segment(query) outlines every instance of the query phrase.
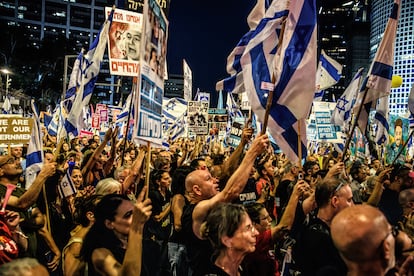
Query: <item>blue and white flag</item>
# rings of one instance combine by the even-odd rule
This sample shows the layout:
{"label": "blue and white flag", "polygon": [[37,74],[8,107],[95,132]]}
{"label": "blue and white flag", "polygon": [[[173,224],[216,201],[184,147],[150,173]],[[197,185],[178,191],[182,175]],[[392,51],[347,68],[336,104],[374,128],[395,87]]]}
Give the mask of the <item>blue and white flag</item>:
{"label": "blue and white flag", "polygon": [[79,54],[74,63],[70,77],[68,87],[64,97],[64,100],[62,101],[62,105],[65,109],[65,114],[69,114],[72,108],[73,103],[78,90],[81,84],[82,77],[83,55],[83,48],[82,50]]}
{"label": "blue and white flag", "polygon": [[26,168],[25,175],[26,183],[25,188],[27,189],[30,187],[37,176],[37,173],[42,169],[44,157],[43,152],[43,144],[41,134],[41,127],[38,112],[32,99],[31,105],[33,112],[33,125],[31,137],[29,141],[26,158]]}
{"label": "blue and white flag", "polygon": [[[274,83],[274,95],[269,114],[268,127],[271,134],[281,149],[292,162],[306,157],[306,127],[305,120],[308,115],[314,96],[314,84],[316,75],[316,32],[317,28],[316,19],[316,4],[314,0],[308,0],[290,1],[288,10],[288,1],[273,1],[266,14],[257,27],[249,42],[241,59],[244,83],[253,111],[258,117],[260,122],[264,121],[265,111],[268,95]],[[283,36],[279,47],[279,38],[282,24],[285,20]],[[301,147],[299,152],[298,146],[299,137]]]}
{"label": "blue and white flag", "polygon": [[165,98],[163,100],[163,118],[170,124],[172,123],[181,117],[186,113],[187,109],[187,101],[181,98],[173,98],[169,99]]}
{"label": "blue and white flag", "polygon": [[59,127],[59,123],[61,123],[63,119],[62,118],[61,110],[61,106],[59,103],[55,108],[52,115],[52,118],[48,126],[47,127],[48,134],[49,134],[53,136],[57,136]]}
{"label": "blue and white flag", "polygon": [[81,127],[80,127],[83,120],[82,115],[83,107],[88,105],[99,73],[101,64],[106,47],[110,24],[111,26],[114,9],[112,9],[111,13],[105,22],[101,30],[92,44],[89,50],[83,59],[80,86],[73,103],[72,108],[65,121],[64,127],[66,132],[62,137],[68,135],[71,139],[78,136]]}
{"label": "blue and white flag", "polygon": [[5,97],[2,108],[3,112],[1,113],[6,114],[12,114],[12,107],[10,99],[10,94],[7,94]]}
{"label": "blue and white flag", "polygon": [[374,138],[374,140],[378,146],[379,145],[387,144],[388,140],[388,136],[389,126],[388,122],[389,108],[389,104],[388,100],[389,96],[385,96],[387,97],[383,97],[378,100],[376,108],[376,112],[372,123],[376,125],[376,134]]}
{"label": "blue and white flag", "polygon": [[268,5],[265,0],[257,0],[257,2],[250,13],[247,18],[247,22],[249,26],[250,31],[243,36],[230,54],[227,59],[227,64],[226,71],[230,76],[216,83],[216,90],[219,91],[223,90],[226,92],[241,93],[245,91],[243,80],[243,74],[241,65],[240,60],[244,52],[246,46],[250,40],[254,30],[257,26],[262,18],[264,17],[266,8]]}
{"label": "blue and white flag", "polygon": [[76,194],[77,191],[75,186],[71,178],[70,173],[70,169],[66,170],[65,174],[59,183],[58,188],[59,194],[61,198],[65,198],[74,194]]}
{"label": "blue and white flag", "polygon": [[334,111],[332,115],[331,122],[333,124],[339,126],[343,129],[346,134],[350,129],[350,125],[352,117],[352,109],[355,103],[358,92],[361,84],[363,68],[360,68],[354,76],[352,80],[344,92],[338,100]]}
{"label": "blue and white flag", "polygon": [[314,91],[319,91],[324,90],[336,84],[340,80],[342,72],[342,65],[327,55],[323,49],[321,52],[316,78],[316,90]]}
{"label": "blue and white flag", "polygon": [[134,94],[135,96],[134,89],[128,96],[122,108],[122,112],[117,115],[116,123],[122,123],[127,121],[128,120],[128,116],[134,115],[135,111],[135,104],[134,106],[135,98]]}
{"label": "blue and white flag", "polygon": [[370,109],[376,107],[376,100],[390,94],[391,88],[394,59],[394,47],[400,9],[400,0],[395,0],[381,41],[366,78],[358,94],[357,101],[354,110],[358,110],[361,105],[363,105],[358,120],[358,125],[362,133],[366,134]]}

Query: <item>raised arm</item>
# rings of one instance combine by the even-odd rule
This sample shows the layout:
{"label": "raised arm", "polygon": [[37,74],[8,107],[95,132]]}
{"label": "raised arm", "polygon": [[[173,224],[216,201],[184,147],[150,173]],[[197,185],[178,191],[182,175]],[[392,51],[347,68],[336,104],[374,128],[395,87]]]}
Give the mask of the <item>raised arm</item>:
{"label": "raised arm", "polygon": [[142,148],[141,148],[136,159],[135,160],[131,168],[130,173],[125,179],[122,185],[122,192],[123,192],[127,191],[130,186],[134,183],[139,175],[140,175],[142,166],[146,151]]}
{"label": "raised arm", "polygon": [[82,168],[82,174],[84,177],[84,179],[87,179],[87,176],[93,167],[95,163],[99,158],[99,157],[106,145],[110,139],[112,134],[112,130],[110,127],[105,134],[103,141],[101,143],[98,147],[92,154],[85,166],[85,167]]}
{"label": "raised arm", "polygon": [[251,128],[244,128],[242,133],[242,137],[240,143],[236,148],[235,150],[223,164],[222,167],[222,172],[223,176],[230,176],[237,168],[240,162],[240,157],[241,157],[244,150],[245,145],[249,142],[251,138],[253,133],[253,129]]}
{"label": "raised arm", "polygon": [[194,209],[193,214],[193,230],[196,235],[201,238],[199,231],[200,227],[209,211],[209,210],[219,202],[230,202],[238,197],[238,196],[244,188],[246,184],[248,179],[256,157],[260,155],[267,147],[269,140],[266,134],[257,137],[253,142],[251,146],[247,152],[240,165],[233,175],[229,179],[224,189],[210,199],[204,200],[198,203]]}
{"label": "raised arm", "polygon": [[32,184],[29,188],[21,197],[11,196],[8,202],[8,205],[17,208],[25,210],[32,206],[36,202],[40,192],[47,178],[55,174],[56,170],[56,162],[49,163],[45,163],[37,176]]}

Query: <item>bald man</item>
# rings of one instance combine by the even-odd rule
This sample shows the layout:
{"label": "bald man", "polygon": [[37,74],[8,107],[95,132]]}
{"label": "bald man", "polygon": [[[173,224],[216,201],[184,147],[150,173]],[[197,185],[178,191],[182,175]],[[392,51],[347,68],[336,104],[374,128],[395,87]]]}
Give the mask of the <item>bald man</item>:
{"label": "bald man", "polygon": [[220,191],[217,179],[213,177],[208,170],[196,170],[190,173],[186,178],[185,182],[186,194],[189,200],[190,204],[185,207],[182,219],[182,230],[187,238],[187,242],[186,246],[190,260],[190,265],[193,271],[193,276],[201,275],[205,275],[209,270],[211,256],[213,251],[208,240],[202,240],[200,233],[200,227],[208,213],[218,202],[230,202],[237,198],[240,193],[243,189],[248,179],[256,157],[266,150],[269,142],[267,135],[260,135],[254,140],[238,168],[230,178],[222,191]]}
{"label": "bald man", "polygon": [[383,275],[395,265],[395,257],[394,253],[395,243],[391,227],[383,213],[376,208],[366,205],[356,205],[340,212],[333,220],[331,226],[331,233],[333,241],[346,265],[348,269],[348,275]]}

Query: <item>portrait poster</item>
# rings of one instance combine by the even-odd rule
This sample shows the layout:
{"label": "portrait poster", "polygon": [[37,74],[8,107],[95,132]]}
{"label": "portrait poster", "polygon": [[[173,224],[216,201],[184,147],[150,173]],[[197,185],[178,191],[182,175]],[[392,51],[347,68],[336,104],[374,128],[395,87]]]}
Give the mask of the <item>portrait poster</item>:
{"label": "portrait poster", "polygon": [[208,133],[208,120],[209,102],[192,101],[188,101],[187,117],[188,127],[189,131],[193,134],[198,135],[207,135]]}
{"label": "portrait poster", "polygon": [[143,13],[145,20],[141,53],[142,54],[141,63],[142,71],[147,73],[149,78],[155,82],[159,86],[163,89],[164,81],[166,59],[168,31],[168,22],[163,11],[156,0],[146,0]]}
{"label": "portrait poster", "polygon": [[[134,76],[134,77],[138,76],[141,51],[141,43],[143,24],[143,15],[139,13],[117,9],[116,8],[113,17],[113,21],[109,30],[108,39],[109,67],[111,75]],[[111,8],[105,7],[106,17],[111,13]]]}
{"label": "portrait poster", "polygon": [[93,113],[92,118],[92,128],[95,129],[99,130],[100,128],[100,123],[101,118],[100,113]]}
{"label": "portrait poster", "polygon": [[139,86],[140,92],[136,98],[136,104],[137,108],[136,113],[137,122],[134,131],[134,138],[137,142],[146,141],[151,143],[156,146],[162,146],[162,111],[163,91],[162,87],[158,86],[147,74],[141,74],[141,81]]}
{"label": "portrait poster", "polygon": [[[397,163],[404,164],[407,151],[407,147],[402,148],[409,135],[409,121],[407,118],[403,118],[396,115],[389,115],[388,124],[389,122],[388,141],[385,153],[386,158],[385,163],[388,164],[393,164],[395,157]],[[401,150],[401,154],[397,157],[397,156]]]}

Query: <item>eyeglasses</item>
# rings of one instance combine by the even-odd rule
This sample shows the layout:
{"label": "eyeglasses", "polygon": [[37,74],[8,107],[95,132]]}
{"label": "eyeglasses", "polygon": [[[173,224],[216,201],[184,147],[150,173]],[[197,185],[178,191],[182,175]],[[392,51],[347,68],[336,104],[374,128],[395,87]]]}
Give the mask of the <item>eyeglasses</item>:
{"label": "eyeglasses", "polygon": [[387,234],[381,242],[378,248],[381,249],[385,241],[389,236],[390,235],[392,235],[394,239],[398,236],[399,232],[399,231],[397,227],[392,227],[390,232],[387,233]]}
{"label": "eyeglasses", "polygon": [[256,232],[256,228],[251,224],[247,225],[243,231],[244,232],[251,232],[251,234],[254,234]]}

